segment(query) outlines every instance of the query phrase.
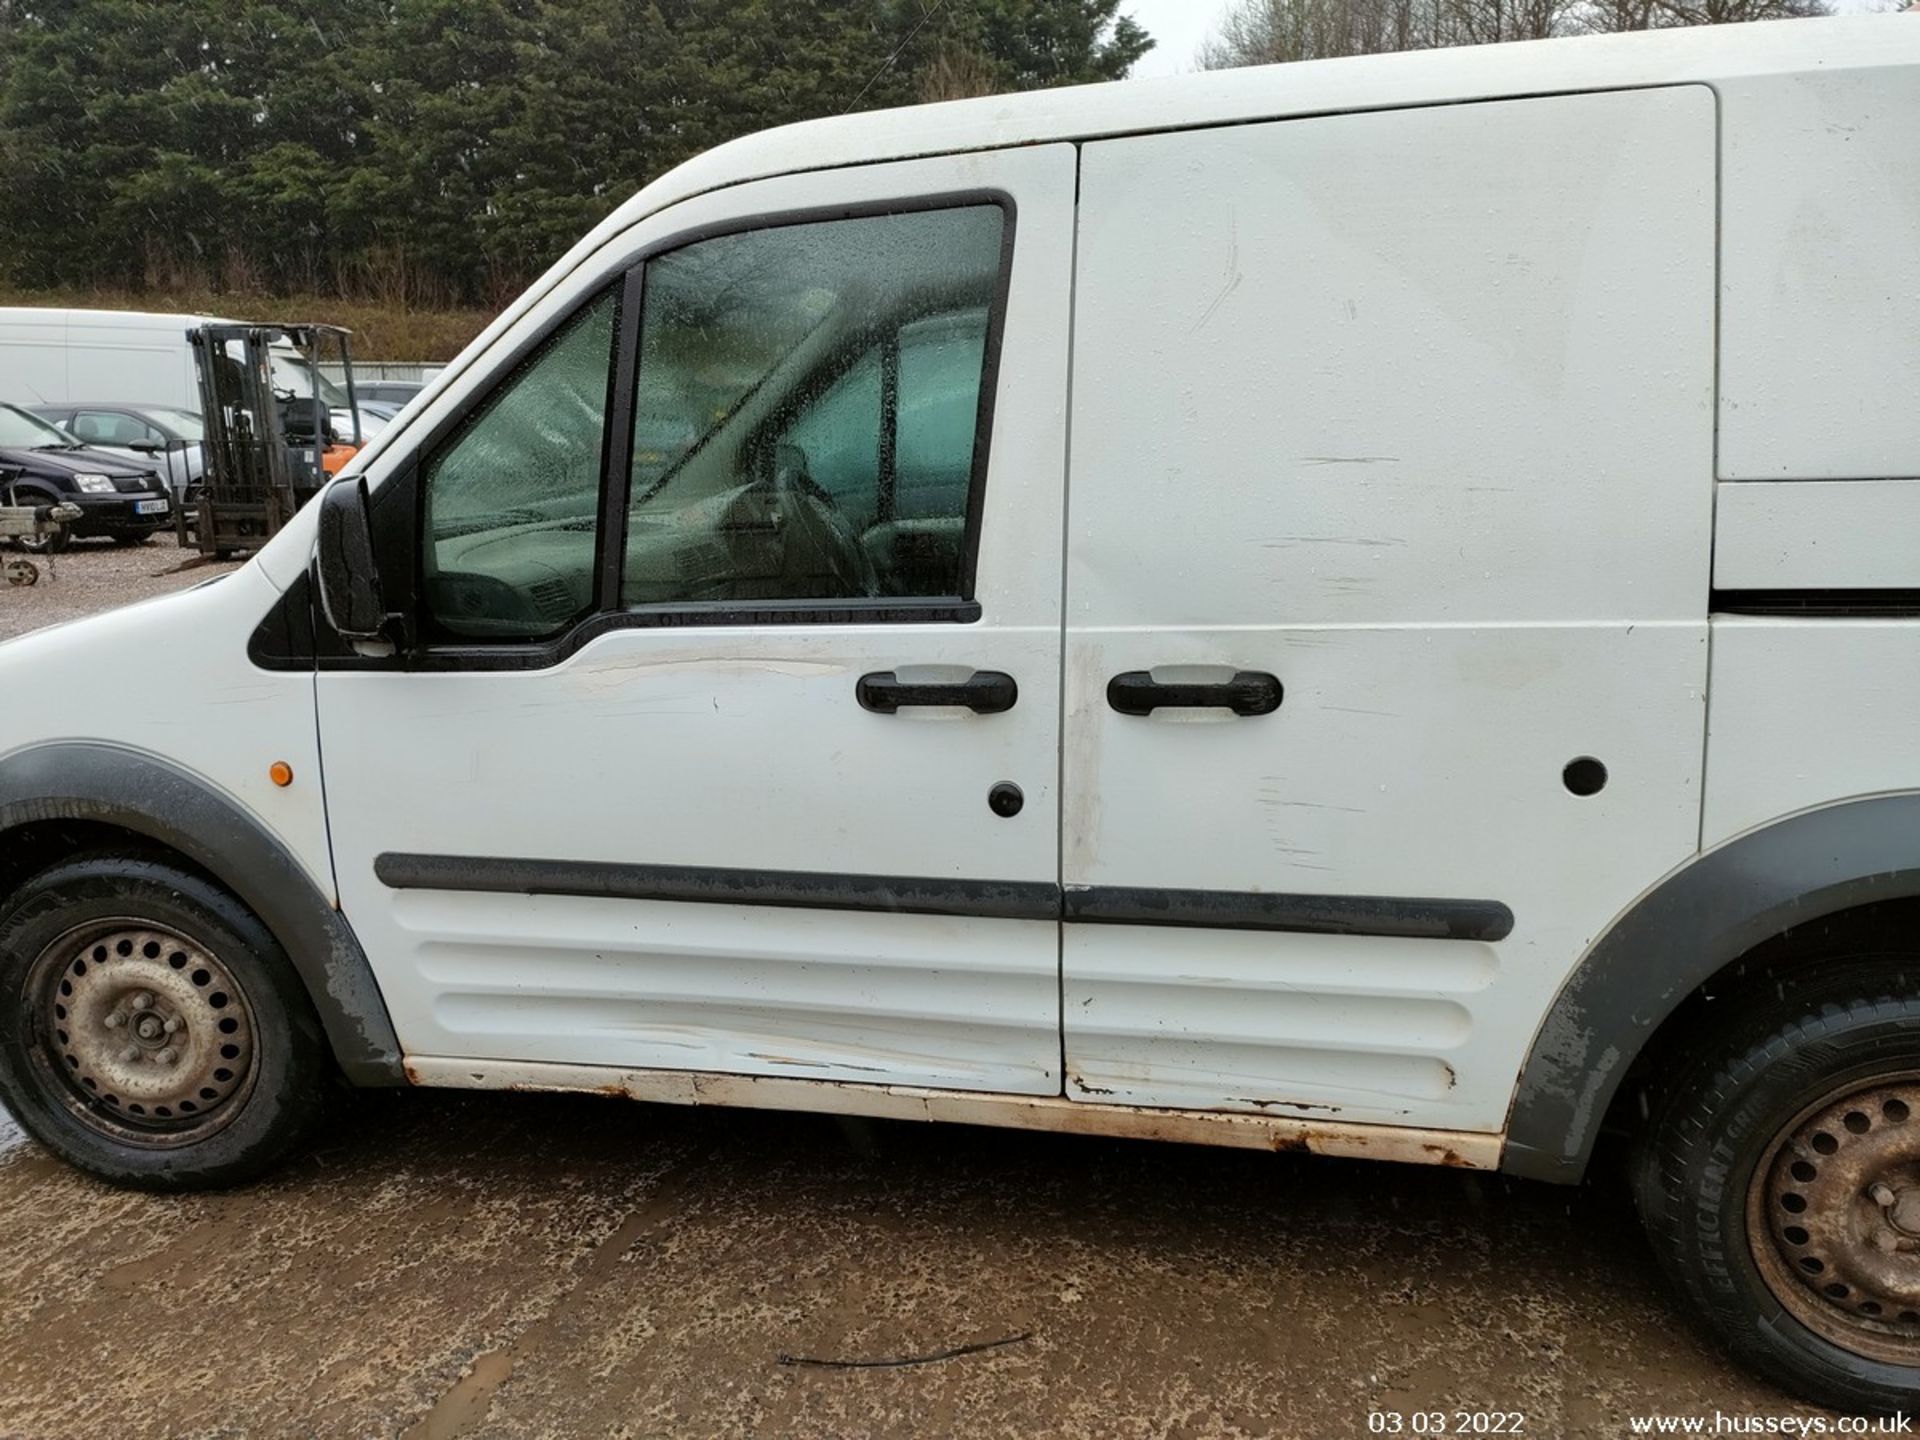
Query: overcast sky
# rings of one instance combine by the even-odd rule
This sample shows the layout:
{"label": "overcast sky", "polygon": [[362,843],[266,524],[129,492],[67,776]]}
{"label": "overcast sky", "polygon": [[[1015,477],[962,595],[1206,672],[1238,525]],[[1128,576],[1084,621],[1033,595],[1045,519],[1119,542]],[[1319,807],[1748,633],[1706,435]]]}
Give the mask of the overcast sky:
{"label": "overcast sky", "polygon": [[1184,73],[1195,69],[1194,55],[1228,5],[1225,0],[1129,0],[1124,9],[1140,22],[1159,43],[1132,71],[1136,77]]}

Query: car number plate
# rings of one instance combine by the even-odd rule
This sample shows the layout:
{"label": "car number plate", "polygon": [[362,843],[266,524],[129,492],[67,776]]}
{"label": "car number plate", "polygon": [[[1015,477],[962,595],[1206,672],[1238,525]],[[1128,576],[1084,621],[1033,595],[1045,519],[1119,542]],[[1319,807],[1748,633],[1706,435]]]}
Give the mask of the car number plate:
{"label": "car number plate", "polygon": [[134,512],[139,515],[148,515],[165,514],[170,510],[170,502],[164,499],[135,502]]}

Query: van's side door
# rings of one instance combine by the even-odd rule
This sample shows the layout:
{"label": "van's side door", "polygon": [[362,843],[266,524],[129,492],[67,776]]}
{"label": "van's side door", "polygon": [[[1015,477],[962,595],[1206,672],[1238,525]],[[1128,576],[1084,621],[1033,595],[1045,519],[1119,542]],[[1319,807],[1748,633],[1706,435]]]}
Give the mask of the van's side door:
{"label": "van's side door", "polygon": [[1100,1101],[1243,1109],[1497,1132],[1542,1015],[1583,949],[1635,896],[1695,850],[1699,828],[1714,442],[1715,100],[1694,87],[1340,116],[1089,144],[1083,156],[1071,472],[1064,851],[1064,1025],[1069,1094]]}
{"label": "van's side door", "polygon": [[375,964],[402,1043],[412,1057],[519,1063],[507,1076],[538,1080],[541,1062],[1048,1094],[1059,1092],[1057,784],[1065,412],[1075,153],[1053,147],[866,167],[739,185],[672,207],[596,258],[494,347],[511,361],[423,411],[375,489],[380,544],[409,525],[416,643],[391,659],[323,661],[318,690],[330,820],[342,905]]}

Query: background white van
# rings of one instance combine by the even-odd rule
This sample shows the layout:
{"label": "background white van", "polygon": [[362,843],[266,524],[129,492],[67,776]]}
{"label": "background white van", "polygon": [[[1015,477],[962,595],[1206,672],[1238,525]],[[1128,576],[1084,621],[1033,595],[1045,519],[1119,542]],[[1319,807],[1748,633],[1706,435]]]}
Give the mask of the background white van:
{"label": "background white van", "polygon": [[[0,307],[0,400],[31,406],[77,401],[122,401],[176,406],[198,412],[202,406],[188,334],[209,323],[234,323],[211,315],[28,307]],[[275,387],[302,397],[313,394],[314,368],[292,343],[281,341],[272,349]],[[340,420],[347,420],[347,391],[325,375],[324,368],[317,378],[321,397]],[[371,436],[385,424],[377,415],[362,414],[362,433]]]}

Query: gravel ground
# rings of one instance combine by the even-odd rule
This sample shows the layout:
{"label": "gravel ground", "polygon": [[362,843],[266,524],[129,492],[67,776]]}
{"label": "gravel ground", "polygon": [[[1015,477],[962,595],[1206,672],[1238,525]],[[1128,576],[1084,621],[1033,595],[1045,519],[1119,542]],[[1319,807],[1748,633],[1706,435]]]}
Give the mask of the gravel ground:
{"label": "gravel ground", "polygon": [[[0,584],[0,641],[28,631],[197,584],[208,577],[237,568],[237,562],[219,563],[202,560],[195,551],[182,552],[171,534],[160,535],[144,546],[122,548],[100,540],[77,541],[65,555],[30,557],[41,572],[38,584],[24,587]],[[14,558],[19,552],[9,550],[6,558]]]}

